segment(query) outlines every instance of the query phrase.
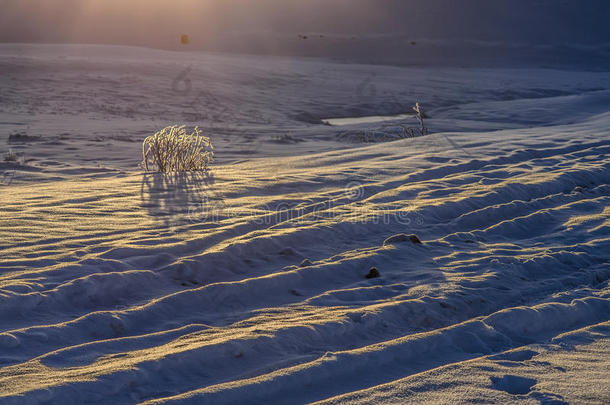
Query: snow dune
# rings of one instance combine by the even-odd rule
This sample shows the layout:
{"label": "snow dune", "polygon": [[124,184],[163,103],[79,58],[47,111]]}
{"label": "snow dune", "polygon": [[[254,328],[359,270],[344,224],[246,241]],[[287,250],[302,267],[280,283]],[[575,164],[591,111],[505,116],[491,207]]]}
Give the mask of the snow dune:
{"label": "snow dune", "polygon": [[[323,139],[305,141],[317,152],[291,156],[263,156],[216,163],[207,174],[146,174],[123,167],[131,157],[110,168],[85,167],[66,153],[66,164],[56,168],[40,165],[32,143],[33,162],[0,192],[0,403],[74,402],[141,403],[351,403],[495,399],[503,402],[521,400],[607,401],[607,367],[610,312],[610,146],[608,102],[604,88],[569,95],[556,95],[538,100],[477,100],[453,109],[439,105],[431,125],[463,127],[461,132],[439,132],[422,138],[330,149]],[[567,377],[598,384],[597,397],[565,386]],[[334,129],[291,121],[301,135],[320,133],[332,138]],[[534,107],[549,113],[537,123],[529,114]],[[573,361],[579,354],[597,364],[589,367]],[[414,245],[407,237],[389,237],[416,234],[423,243]],[[365,278],[372,266],[378,269],[381,277]],[[576,114],[553,115],[559,108]]]}
{"label": "snow dune", "polygon": [[[201,191],[191,182],[183,183],[184,189],[158,175],[132,175],[122,178],[49,182],[34,186],[16,186],[1,199],[8,216],[2,218],[2,297],[3,314],[1,391],[9,396],[25,394],[33,400],[103,397],[112,401],[209,397],[212,402],[238,402],[246,398],[299,403],[364,388],[416,372],[549,339],[566,331],[607,321],[610,313],[608,251],[610,166],[604,158],[610,152],[610,140],[598,132],[610,122],[610,114],[580,125],[539,129],[536,138],[512,130],[477,138],[478,146],[468,148],[468,153],[448,150],[424,157],[406,141],[282,160],[276,177],[270,179],[263,163],[214,167],[214,181]],[[401,243],[383,246],[385,237],[404,232],[417,234],[425,244]],[[208,201],[201,212],[189,210],[188,199]],[[366,281],[364,276],[372,265],[381,270],[381,278]],[[362,184],[355,195],[342,186],[351,182]],[[469,134],[460,134],[455,141],[468,146]],[[486,153],[493,141],[493,154]]]}

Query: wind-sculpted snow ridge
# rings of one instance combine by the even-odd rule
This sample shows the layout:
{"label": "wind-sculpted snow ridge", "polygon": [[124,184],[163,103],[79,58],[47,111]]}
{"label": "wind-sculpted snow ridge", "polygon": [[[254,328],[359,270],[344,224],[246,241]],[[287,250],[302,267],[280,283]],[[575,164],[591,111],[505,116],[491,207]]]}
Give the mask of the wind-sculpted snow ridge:
{"label": "wind-sculpted snow ridge", "polygon": [[[163,403],[167,402],[208,403],[296,404],[315,401],[368,403],[372,400],[433,400],[453,387],[467,399],[495,398],[499,401],[561,399],[557,378],[537,381],[535,355],[553,357],[579,346],[582,353],[608,353],[610,310],[610,135],[610,114],[606,113],[575,124],[483,133],[450,134],[460,150],[448,146],[427,151],[426,143],[406,140],[297,157],[267,159],[217,166],[202,174],[124,174],[10,185],[10,193],[0,193],[0,310],[2,314],[0,341],[0,403]],[[446,133],[425,137],[438,146]],[[380,277],[365,277],[374,266]],[[477,383],[467,390],[468,374]]]}

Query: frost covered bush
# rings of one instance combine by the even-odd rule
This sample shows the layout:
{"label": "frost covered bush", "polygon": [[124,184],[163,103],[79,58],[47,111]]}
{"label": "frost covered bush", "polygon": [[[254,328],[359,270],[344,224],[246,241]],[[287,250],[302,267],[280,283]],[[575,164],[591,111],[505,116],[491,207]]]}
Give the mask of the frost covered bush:
{"label": "frost covered bush", "polygon": [[339,138],[346,138],[354,142],[365,142],[367,143],[393,141],[408,138],[413,138],[428,135],[429,131],[424,122],[424,119],[429,117],[424,112],[420,104],[416,103],[412,108],[415,113],[414,115],[418,122],[420,127],[413,127],[399,123],[390,122],[374,128],[368,128],[364,130],[349,130],[339,134]]}
{"label": "frost covered bush", "polygon": [[5,155],[4,157],[4,161],[7,162],[17,162],[18,159],[16,154],[11,150],[9,150]]}
{"label": "frost covered bush", "polygon": [[420,125],[420,128],[415,128],[403,126],[402,127],[404,131],[404,137],[411,138],[419,136],[423,136],[428,134],[428,130],[424,123],[424,118],[427,118],[427,116],[424,112],[419,103],[416,103],[413,110],[418,121]]}
{"label": "frost covered bush", "polygon": [[161,172],[171,172],[202,171],[206,170],[213,158],[213,146],[209,138],[201,135],[201,132],[197,126],[191,134],[187,133],[186,126],[169,126],[146,138],[143,143],[143,160],[142,164],[147,171],[155,170]]}

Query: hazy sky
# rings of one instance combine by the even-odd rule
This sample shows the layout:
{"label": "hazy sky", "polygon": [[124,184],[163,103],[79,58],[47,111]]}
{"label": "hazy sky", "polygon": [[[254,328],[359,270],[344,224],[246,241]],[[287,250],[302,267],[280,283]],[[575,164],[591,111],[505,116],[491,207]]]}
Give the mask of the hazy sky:
{"label": "hazy sky", "polygon": [[166,47],[176,43],[178,34],[188,33],[199,47],[222,42],[226,37],[237,33],[250,32],[277,36],[311,32],[338,33],[364,35],[380,33],[404,34],[416,38],[460,38],[546,42],[610,42],[610,0],[604,0],[158,0],[0,0],[0,42],[87,42],[133,44]]}

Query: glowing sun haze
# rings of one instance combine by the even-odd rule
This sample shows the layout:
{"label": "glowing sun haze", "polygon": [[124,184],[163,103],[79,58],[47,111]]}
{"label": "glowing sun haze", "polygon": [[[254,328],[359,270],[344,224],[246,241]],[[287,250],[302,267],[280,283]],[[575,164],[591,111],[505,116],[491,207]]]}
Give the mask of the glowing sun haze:
{"label": "glowing sun haze", "polygon": [[[316,26],[315,21],[319,19],[321,14],[330,12],[331,7],[319,0],[301,0],[282,2],[278,0],[259,0],[255,1],[241,0],[129,0],[50,0],[42,2],[38,0],[0,1],[3,6],[0,33],[4,39],[32,41],[113,42],[151,43],[183,31],[195,34],[200,37],[215,33],[265,31],[272,29],[294,28],[299,29]],[[335,0],[332,7],[349,20],[364,11],[361,7],[351,7],[348,0]],[[340,20],[335,26],[341,27]],[[281,4],[281,11],[276,10]]]}
{"label": "glowing sun haze", "polygon": [[[415,38],[458,38],[547,42],[610,42],[610,30],[605,23],[610,16],[610,8],[606,0],[589,0],[585,7],[577,1],[538,0],[466,0],[460,1],[434,0],[131,0],[0,0],[0,42],[91,42],[170,47],[178,44],[180,33],[188,33],[194,47],[216,46],[231,36],[246,34],[266,35],[265,41],[276,40],[283,35],[293,38],[295,33],[328,33],[356,35],[399,34]],[[238,39],[243,42],[251,41],[247,35]]]}
{"label": "glowing sun haze", "polygon": [[53,42],[57,41],[78,42],[142,43],[164,45],[157,41],[181,31],[196,29],[202,33],[212,20],[221,17],[213,1],[181,0],[174,1],[158,0],[133,0],[129,1],[113,0],[60,0],[38,1],[27,0],[10,3],[3,13],[2,24],[15,27],[8,33],[6,27],[3,31],[4,36],[12,36],[14,40]]}

